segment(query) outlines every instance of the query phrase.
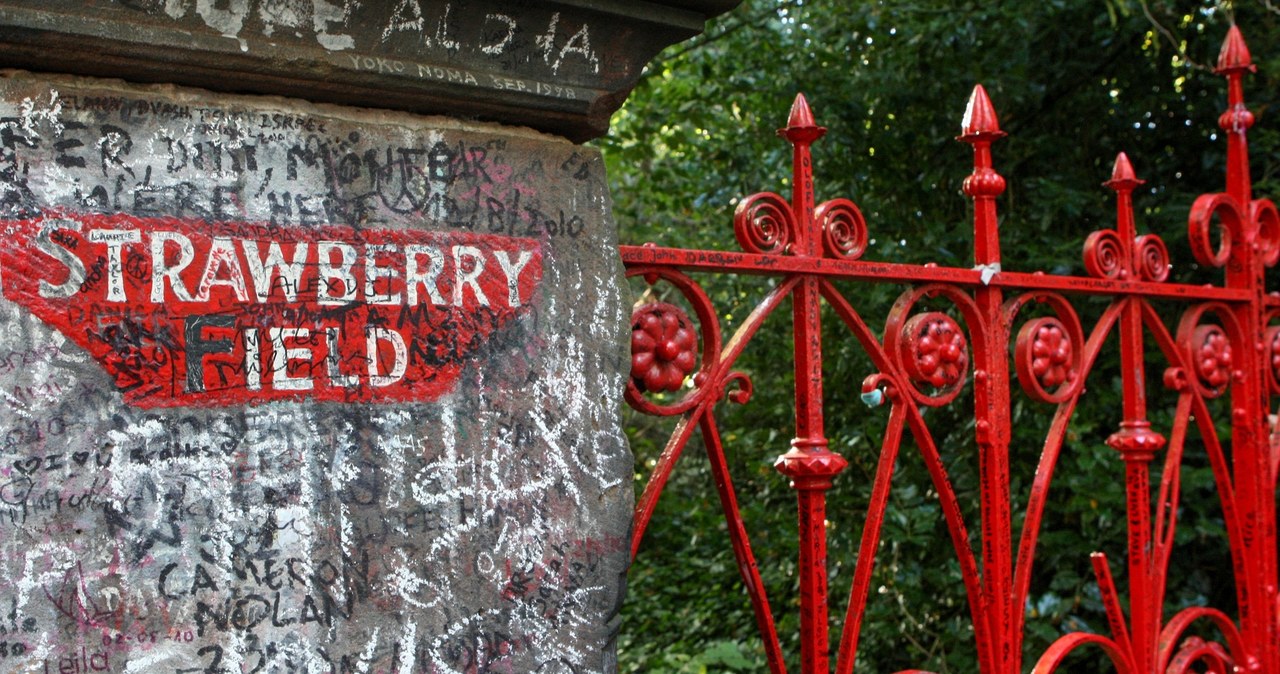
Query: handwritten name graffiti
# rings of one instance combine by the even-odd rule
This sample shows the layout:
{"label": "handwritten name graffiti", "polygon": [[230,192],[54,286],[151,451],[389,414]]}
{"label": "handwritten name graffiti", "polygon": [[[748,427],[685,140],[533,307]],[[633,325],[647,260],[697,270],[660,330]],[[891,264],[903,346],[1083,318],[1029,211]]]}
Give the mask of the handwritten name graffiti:
{"label": "handwritten name graffiti", "polygon": [[476,87],[521,92],[570,100],[587,99],[592,93],[559,83],[551,83],[514,77],[504,74],[475,72],[464,68],[438,66],[384,57],[376,57],[348,54],[341,56],[332,56],[331,61],[354,70],[382,74],[392,74]]}
{"label": "handwritten name graffiti", "polygon": [[450,389],[464,365],[498,331],[528,310],[542,276],[541,247],[534,239],[410,230],[358,230],[341,226],[271,229],[269,239],[260,227],[242,223],[210,223],[169,218],[47,214],[36,219],[0,221],[4,295],[68,337],[105,367],[129,402],[142,407],[240,404],[250,401],[308,397],[319,400],[388,402],[433,399]]}
{"label": "handwritten name graffiti", "polygon": [[334,52],[358,52],[372,55],[433,53],[445,57],[518,64],[554,76],[563,69],[595,74],[601,71],[601,56],[593,45],[593,29],[589,24],[559,12],[511,3],[477,8],[466,3],[431,0],[398,0],[394,3],[353,0],[243,0],[227,3],[213,3],[196,0],[136,0],[114,4],[188,26],[209,29],[230,38],[250,38],[256,34],[275,40],[293,39]]}
{"label": "handwritten name graffiti", "polygon": [[[594,151],[521,131],[383,113],[165,91],[16,74],[0,80],[0,309],[5,325],[0,362],[0,671],[27,674],[146,671],[167,674],[302,672],[539,672],[546,674],[605,671],[626,541],[578,541],[626,530],[626,494],[601,467],[630,461],[612,423],[617,376],[603,357],[622,319],[610,266],[586,257],[608,246],[607,198],[601,162]],[[480,86],[520,87],[543,77],[512,66],[500,82],[469,61],[423,55],[441,67],[425,75],[409,55],[384,54],[357,67],[411,69],[416,77],[476,78]],[[546,32],[545,18],[519,28],[509,49]],[[429,29],[447,2],[421,3]],[[561,17],[558,47],[581,27]],[[466,25],[449,25],[446,35],[468,44]],[[130,0],[130,6],[161,8],[168,0]],[[251,16],[240,34],[251,42],[257,26]],[[316,56],[350,61],[355,49]],[[199,6],[236,10],[240,0]],[[394,30],[387,44],[413,35]],[[312,39],[304,28],[285,37]]]}
{"label": "handwritten name graffiti", "polygon": [[[425,220],[433,225],[477,233],[544,238],[579,238],[587,227],[583,212],[546,203],[545,186],[565,183],[590,190],[592,200],[603,200],[604,186],[591,158],[575,149],[529,156],[505,138],[445,137],[436,131],[422,137],[389,139],[330,118],[284,112],[239,113],[192,103],[52,91],[36,98],[25,98],[11,116],[0,111],[0,217],[30,218],[52,205],[87,212],[128,212],[141,216],[167,216],[215,221],[261,220],[276,226],[339,223],[355,227]],[[493,86],[523,86],[504,79]]]}

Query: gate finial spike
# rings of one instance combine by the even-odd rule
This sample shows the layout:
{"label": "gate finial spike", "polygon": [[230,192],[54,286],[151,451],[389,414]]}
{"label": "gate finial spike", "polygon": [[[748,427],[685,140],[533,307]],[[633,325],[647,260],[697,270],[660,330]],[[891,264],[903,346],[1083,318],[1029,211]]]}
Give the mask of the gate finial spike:
{"label": "gate finial spike", "polygon": [[1137,178],[1127,156],[1124,152],[1120,152],[1115,159],[1112,176],[1104,185],[1114,191],[1130,191],[1146,182]]}
{"label": "gate finial spike", "polygon": [[778,130],[778,134],[789,140],[793,144],[799,143],[808,144],[813,142],[826,133],[826,129],[817,125],[808,103],[803,93],[798,93],[791,108],[786,128]]}
{"label": "gate finial spike", "polygon": [[1236,25],[1231,25],[1220,51],[1216,68],[1217,73],[1224,74],[1236,71],[1246,71],[1253,72],[1257,69],[1252,62],[1250,53],[1240,30]]}
{"label": "gate finial spike", "polygon": [[979,83],[974,89],[968,102],[962,124],[962,135],[959,139],[967,142],[971,139],[976,139],[981,137],[996,138],[1006,135],[1000,128],[994,108],[983,86]]}

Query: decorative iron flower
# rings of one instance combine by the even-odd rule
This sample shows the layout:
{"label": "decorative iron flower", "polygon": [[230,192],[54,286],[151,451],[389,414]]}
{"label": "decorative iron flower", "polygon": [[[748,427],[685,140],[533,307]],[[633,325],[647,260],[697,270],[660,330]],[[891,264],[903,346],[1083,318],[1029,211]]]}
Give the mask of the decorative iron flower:
{"label": "decorative iron flower", "polygon": [[678,307],[662,302],[651,302],[638,308],[633,312],[632,329],[632,357],[631,378],[640,391],[676,391],[682,386],[685,378],[695,371],[697,360],[697,337],[688,316]]}
{"label": "decorative iron flower", "polygon": [[1031,372],[1045,389],[1051,389],[1060,385],[1067,381],[1071,372],[1072,344],[1060,326],[1052,323],[1045,323],[1037,328],[1033,339]]}
{"label": "decorative iron flower", "polygon": [[930,312],[913,317],[906,325],[907,337],[906,347],[912,350],[914,357],[910,359],[913,379],[940,389],[951,387],[964,379],[968,366],[967,343],[962,331],[954,320],[940,312]]}
{"label": "decorative iron flower", "polygon": [[1231,346],[1227,336],[1221,328],[1215,325],[1206,325],[1196,329],[1194,343],[1198,345],[1193,354],[1195,369],[1201,381],[1211,389],[1222,389],[1230,380],[1232,364]]}

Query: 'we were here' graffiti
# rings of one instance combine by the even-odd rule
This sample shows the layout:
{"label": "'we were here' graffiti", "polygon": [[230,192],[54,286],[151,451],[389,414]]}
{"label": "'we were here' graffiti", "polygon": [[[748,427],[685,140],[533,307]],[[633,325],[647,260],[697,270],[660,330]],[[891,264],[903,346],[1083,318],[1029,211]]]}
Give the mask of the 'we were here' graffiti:
{"label": "'we were here' graffiti", "polygon": [[538,240],[457,232],[350,228],[346,226],[290,227],[266,224],[48,212],[34,219],[0,221],[3,294],[86,350],[114,379],[127,402],[142,407],[217,405],[307,397],[315,400],[385,402],[435,399],[450,389],[464,367],[495,333],[526,311],[542,277],[542,254]]}

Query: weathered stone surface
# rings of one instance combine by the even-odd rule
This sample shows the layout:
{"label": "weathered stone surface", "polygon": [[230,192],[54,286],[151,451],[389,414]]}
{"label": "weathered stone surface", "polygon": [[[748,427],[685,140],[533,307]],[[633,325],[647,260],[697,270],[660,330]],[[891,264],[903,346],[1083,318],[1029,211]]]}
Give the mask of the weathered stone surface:
{"label": "weathered stone surface", "polygon": [[490,125],[183,90],[9,72],[0,81],[0,392],[0,672],[611,672],[631,505],[631,459],[616,418],[627,342],[603,166],[596,153],[538,133]]}
{"label": "weathered stone surface", "polygon": [[219,90],[291,95],[309,99],[484,119],[530,126],[582,140],[601,135],[648,61],[664,47],[698,34],[707,19],[735,7],[741,0],[710,0],[639,2],[632,0],[564,0],[534,3],[511,0],[113,0],[89,3],[78,0],[0,0],[0,64],[39,70],[195,85]]}

